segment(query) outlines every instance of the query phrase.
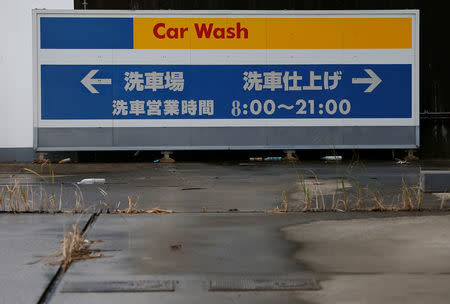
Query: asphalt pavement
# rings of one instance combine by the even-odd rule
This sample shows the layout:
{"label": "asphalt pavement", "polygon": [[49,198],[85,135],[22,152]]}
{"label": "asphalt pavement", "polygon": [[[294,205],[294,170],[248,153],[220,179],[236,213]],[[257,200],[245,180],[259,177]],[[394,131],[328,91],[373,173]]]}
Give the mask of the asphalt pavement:
{"label": "asphalt pavement", "polygon": [[39,260],[40,255],[49,255],[55,252],[61,246],[60,242],[63,238],[64,230],[70,230],[73,224],[78,224],[81,228],[85,225],[90,215],[82,215],[7,214],[0,214],[0,293],[0,303],[37,303],[40,299],[58,271],[58,266],[51,266],[44,264],[50,260],[34,263]]}
{"label": "asphalt pavement", "polygon": [[[50,171],[48,166],[25,164],[0,164],[0,184],[7,184],[16,180],[31,187],[38,197],[42,188],[46,194],[54,193],[58,201],[62,198],[62,210],[73,210],[76,205],[76,190],[81,192],[85,211],[94,212],[98,210],[101,202],[107,201],[110,209],[118,207],[122,209],[128,204],[128,197],[141,208],[146,209],[157,207],[173,210],[179,212],[200,212],[205,209],[209,212],[226,212],[230,210],[249,211],[267,211],[279,206],[283,200],[283,191],[292,210],[299,211],[303,209],[305,200],[302,196],[302,186],[307,185],[314,208],[318,203],[321,207],[323,200],[328,210],[332,207],[332,201],[343,200],[345,195],[354,205],[357,195],[364,199],[368,208],[374,207],[373,198],[375,192],[382,194],[385,206],[400,205],[403,181],[412,189],[419,184],[419,173],[421,168],[450,168],[450,162],[403,165],[387,161],[366,163],[358,162],[329,163],[319,162],[291,163],[263,163],[255,162],[233,163],[183,163],[165,164],[143,163],[124,163],[102,164],[92,163],[52,165]],[[432,194],[424,193],[422,207],[439,209],[440,201]],[[81,180],[90,178],[104,178],[106,183],[89,185],[77,185]],[[106,190],[109,198],[105,198],[100,189]],[[34,170],[39,176],[23,169],[28,168]],[[50,173],[54,171],[54,179]]]}
{"label": "asphalt pavement", "polygon": [[[121,302],[194,303],[202,302],[219,303],[331,303],[340,290],[346,290],[362,303],[378,303],[367,298],[371,293],[357,293],[347,287],[358,284],[374,284],[382,293],[383,280],[390,280],[393,287],[399,277],[399,291],[410,292],[403,282],[410,279],[417,286],[436,272],[439,262],[446,259],[445,249],[449,242],[444,232],[448,218],[447,203],[432,194],[424,194],[417,207],[416,189],[421,168],[449,168],[449,163],[415,163],[405,166],[394,162],[344,163],[307,162],[303,163],[176,163],[170,164],[136,163],[101,164],[97,163],[67,164],[44,166],[28,164],[0,164],[0,184],[18,183],[24,187],[32,187],[37,199],[43,191],[45,197],[54,193],[64,212],[74,210],[76,201],[83,201],[83,214],[5,213],[0,214],[1,239],[5,245],[0,246],[1,269],[0,288],[3,303],[83,303]],[[346,255],[339,241],[330,242],[329,237],[340,235],[345,248],[356,248],[351,254],[359,261],[373,254],[367,247],[370,242],[359,244],[359,239],[375,235],[373,244],[382,237],[388,240],[409,239],[408,250],[420,247],[425,248],[421,255],[429,256],[436,252],[441,255],[434,265],[425,264],[421,270],[411,267],[413,273],[389,271],[392,260],[380,258],[370,271],[380,277],[368,276],[362,265],[360,273],[349,263],[340,264],[313,250],[318,248],[327,252]],[[87,239],[103,241],[91,246],[103,250],[104,257],[99,259],[74,261],[65,273],[43,263],[26,265],[38,255],[50,254],[58,248],[65,228],[78,220],[80,228],[86,226]],[[387,241],[380,243],[386,258],[392,252],[403,252],[405,269],[417,263],[417,255],[412,258],[395,246],[401,243]],[[170,214],[113,214],[115,209],[122,210],[128,207],[129,197],[136,210],[148,210],[156,207],[174,211]],[[449,281],[446,275],[439,273],[436,279],[435,299],[444,299],[447,295],[441,286]],[[401,211],[404,189],[408,191],[416,211]],[[104,178],[106,183],[90,185],[75,184],[85,178]],[[424,234],[412,229],[422,217],[425,221]],[[426,289],[422,289],[423,300],[434,299]],[[376,197],[387,210],[377,209]],[[361,227],[372,227],[378,233],[370,233]],[[272,213],[285,206],[289,212]],[[393,223],[393,228],[385,230],[384,223]],[[381,300],[388,302],[399,295],[394,295]],[[424,244],[420,240],[425,238],[433,240],[436,240]],[[355,211],[358,198],[363,202]],[[343,297],[341,303],[348,303],[349,298]],[[354,239],[352,231],[361,231]],[[33,169],[37,175],[23,168]],[[399,230],[405,234],[395,234]]]}

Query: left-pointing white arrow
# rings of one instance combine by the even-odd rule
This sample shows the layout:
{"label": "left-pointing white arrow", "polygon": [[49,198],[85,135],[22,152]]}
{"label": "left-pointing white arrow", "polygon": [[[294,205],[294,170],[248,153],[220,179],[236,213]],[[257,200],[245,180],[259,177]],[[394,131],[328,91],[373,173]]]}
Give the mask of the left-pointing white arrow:
{"label": "left-pointing white arrow", "polygon": [[91,78],[100,70],[91,70],[81,81],[81,82],[91,93],[95,94],[99,93],[95,87],[94,88],[93,84],[111,84],[113,80],[109,79],[95,79]]}

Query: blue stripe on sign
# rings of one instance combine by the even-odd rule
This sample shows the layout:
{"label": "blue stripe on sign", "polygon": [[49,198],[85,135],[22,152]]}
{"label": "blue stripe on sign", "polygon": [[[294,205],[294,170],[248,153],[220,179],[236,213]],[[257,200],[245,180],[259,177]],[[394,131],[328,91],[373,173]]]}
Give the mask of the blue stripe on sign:
{"label": "blue stripe on sign", "polygon": [[77,18],[55,17],[41,17],[40,21],[41,39],[41,49],[133,49],[133,18]]}
{"label": "blue stripe on sign", "polygon": [[[294,118],[298,119],[357,118],[412,118],[412,64],[378,64],[364,65],[346,64],[328,65],[136,65],[41,65],[41,119],[258,119],[262,118],[279,119]],[[182,72],[183,87],[179,90],[171,90],[167,83],[166,75],[173,72]],[[200,115],[200,101],[213,100],[214,106],[212,115]],[[364,92],[369,86],[370,77],[366,70],[377,75],[382,81],[370,92]],[[254,85],[245,89],[249,71],[259,75],[259,89]],[[148,101],[161,101],[160,113],[156,115],[149,113]],[[143,112],[132,114],[131,101],[140,101],[144,107]],[[192,112],[183,111],[183,100],[188,101],[192,100],[195,107]],[[175,103],[176,113],[166,111],[166,101]],[[297,75],[296,85],[303,86],[302,90],[292,90],[295,81],[285,76]],[[119,101],[128,111],[115,111],[114,100]],[[307,89],[311,84],[311,72],[315,75],[316,90]],[[270,88],[270,83],[277,85],[274,74],[278,75],[278,86]],[[92,88],[86,86],[80,81],[84,80],[91,84]],[[353,79],[359,79],[364,83],[354,83]],[[95,79],[102,79],[104,83],[97,83]]]}

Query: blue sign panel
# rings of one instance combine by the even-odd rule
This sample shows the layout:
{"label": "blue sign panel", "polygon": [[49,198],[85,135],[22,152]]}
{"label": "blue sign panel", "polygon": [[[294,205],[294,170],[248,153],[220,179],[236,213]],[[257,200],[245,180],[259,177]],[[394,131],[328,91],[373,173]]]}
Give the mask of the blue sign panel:
{"label": "blue sign panel", "polygon": [[41,49],[133,49],[133,18],[82,18],[74,17],[70,18],[64,17],[44,17],[40,19],[40,27]]}
{"label": "blue sign panel", "polygon": [[149,65],[41,65],[42,89],[41,94],[41,119],[200,119],[323,118],[412,118],[412,66],[408,64],[372,64],[370,65],[215,65],[211,66],[173,65],[169,66]]}

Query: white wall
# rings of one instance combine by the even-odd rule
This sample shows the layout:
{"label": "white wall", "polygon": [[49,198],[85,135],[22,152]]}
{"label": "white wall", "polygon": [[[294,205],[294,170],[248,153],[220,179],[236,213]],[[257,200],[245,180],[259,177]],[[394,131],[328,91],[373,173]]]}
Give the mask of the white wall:
{"label": "white wall", "polygon": [[32,9],[36,8],[57,9],[73,9],[73,0],[0,0],[0,148],[28,148],[33,146],[33,119],[32,64]]}

